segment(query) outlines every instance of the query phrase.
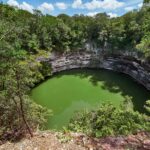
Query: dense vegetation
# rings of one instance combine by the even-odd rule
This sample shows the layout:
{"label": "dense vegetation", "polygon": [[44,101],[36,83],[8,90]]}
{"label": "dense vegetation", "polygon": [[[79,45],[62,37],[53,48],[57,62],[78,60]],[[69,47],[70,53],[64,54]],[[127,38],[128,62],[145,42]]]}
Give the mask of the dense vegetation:
{"label": "dense vegetation", "polygon": [[[150,119],[148,116],[140,114],[139,112],[135,112],[132,110],[124,107],[125,108],[122,108],[118,109],[111,105],[103,105],[96,109],[89,111],[80,112],[75,115],[70,122],[68,129],[69,129],[76,132],[82,132],[87,134],[91,136],[98,137],[110,136],[123,135],[133,134],[139,131],[150,131],[150,123],[149,119]],[[147,106],[147,109],[149,109],[150,107]]]}
{"label": "dense vegetation", "polygon": [[56,17],[48,15],[44,15],[36,9],[33,14],[26,11],[11,7],[0,3],[0,75],[1,73],[0,87],[0,139],[10,139],[19,137],[27,133],[27,131],[32,135],[32,131],[46,122],[46,117],[48,113],[46,109],[33,103],[28,96],[30,89],[35,83],[46,76],[49,71],[45,63],[35,61],[42,55],[44,56],[52,51],[64,53],[69,51],[98,49],[103,51],[103,52],[128,54],[135,55],[149,62],[150,58],[150,9],[148,5],[149,0],[145,0],[144,5],[140,11],[136,10],[128,13],[121,17],[115,18],[111,18],[104,13],[97,14],[95,17],[90,17],[82,15],[75,15],[71,17],[62,13]]}
{"label": "dense vegetation", "polygon": [[121,17],[113,18],[112,19],[104,13],[99,13],[94,17],[90,17],[82,15],[75,15],[71,17],[65,14],[61,14],[56,17],[48,15],[44,15],[39,11],[35,10],[33,15],[23,10],[15,9],[9,6],[1,4],[0,6],[1,30],[1,41],[7,36],[7,44],[10,44],[12,48],[20,50],[25,50],[29,53],[36,53],[40,50],[53,51],[58,51],[62,52],[83,49],[84,51],[88,44],[90,44],[92,48],[100,49],[104,51],[108,51],[115,52],[119,51],[123,53],[128,52],[137,52],[140,50],[148,58],[150,54],[149,49],[150,45],[149,41],[150,35],[150,15],[149,17],[150,10],[149,6],[147,6],[145,1],[145,4],[140,11],[136,10],[129,12]]}

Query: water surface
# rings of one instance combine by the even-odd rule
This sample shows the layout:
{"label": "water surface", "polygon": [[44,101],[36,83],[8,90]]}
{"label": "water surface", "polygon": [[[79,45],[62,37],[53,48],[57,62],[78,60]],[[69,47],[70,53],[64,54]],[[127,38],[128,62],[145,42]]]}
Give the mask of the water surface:
{"label": "water surface", "polygon": [[135,110],[142,112],[144,111],[143,106],[146,100],[150,99],[150,92],[146,90],[143,86],[138,84],[131,78],[126,75],[106,70],[90,70],[86,69],[82,70],[76,70],[64,71],[56,75],[42,83],[33,89],[31,93],[31,97],[39,104],[53,110],[53,117],[49,118],[47,125],[47,128],[56,129],[60,129],[68,124],[69,120],[75,111],[85,109],[90,109],[99,105],[103,103],[111,103],[116,106],[120,106],[126,98],[126,96],[132,97],[133,106]]}

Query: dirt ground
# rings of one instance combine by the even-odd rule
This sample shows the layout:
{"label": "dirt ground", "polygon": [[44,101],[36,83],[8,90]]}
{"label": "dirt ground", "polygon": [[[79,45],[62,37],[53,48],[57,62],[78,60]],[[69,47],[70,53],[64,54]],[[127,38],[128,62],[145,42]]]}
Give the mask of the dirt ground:
{"label": "dirt ground", "polygon": [[25,138],[20,141],[13,143],[8,142],[0,146],[0,150],[150,150],[150,133],[141,132],[134,135],[130,135],[125,137],[112,137],[100,138],[100,139],[89,137],[83,134],[77,133],[66,133],[66,134],[55,132],[49,131],[46,131],[42,132],[37,132],[35,133],[33,138]]}

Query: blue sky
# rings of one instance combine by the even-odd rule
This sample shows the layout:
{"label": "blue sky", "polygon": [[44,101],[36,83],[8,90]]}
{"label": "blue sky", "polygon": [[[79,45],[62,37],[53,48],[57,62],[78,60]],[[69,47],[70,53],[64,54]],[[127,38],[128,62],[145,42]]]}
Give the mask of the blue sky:
{"label": "blue sky", "polygon": [[111,16],[112,17],[120,16],[129,11],[131,11],[134,9],[140,9],[142,5],[143,1],[144,0],[2,0],[3,2],[8,4],[12,6],[18,7],[18,8],[27,10],[31,12],[32,12],[33,9],[37,9],[41,10],[44,14],[58,15],[58,14],[65,13],[69,15],[80,14],[82,14],[92,16],[96,14],[96,13],[105,12]]}

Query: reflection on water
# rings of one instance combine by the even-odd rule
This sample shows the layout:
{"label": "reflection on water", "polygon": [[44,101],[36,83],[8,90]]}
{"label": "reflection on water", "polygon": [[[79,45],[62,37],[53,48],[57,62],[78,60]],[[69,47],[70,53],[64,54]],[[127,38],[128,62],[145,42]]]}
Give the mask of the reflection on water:
{"label": "reflection on water", "polygon": [[103,103],[107,103],[111,102],[113,104],[117,107],[125,101],[127,97],[132,97],[133,108],[141,112],[144,112],[143,106],[146,100],[150,99],[150,92],[148,91],[142,86],[137,83],[132,79],[126,75],[106,70],[91,70],[85,69],[83,70],[75,70],[65,71],[58,74],[47,80],[32,90],[31,96],[36,102],[53,110],[53,117],[50,118],[47,125],[48,128],[60,129],[67,124],[70,118],[76,110],[86,109],[90,109],[91,107],[95,107]]}

